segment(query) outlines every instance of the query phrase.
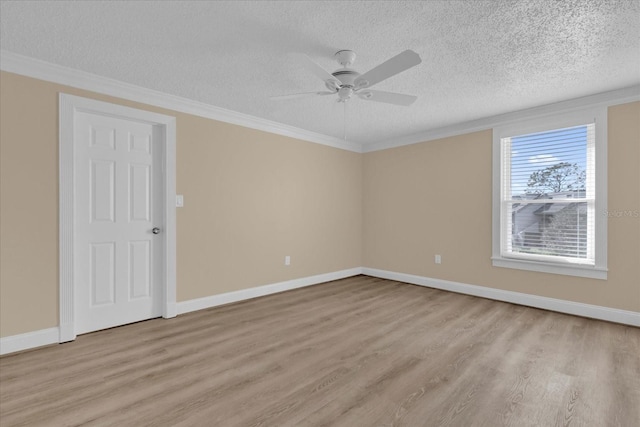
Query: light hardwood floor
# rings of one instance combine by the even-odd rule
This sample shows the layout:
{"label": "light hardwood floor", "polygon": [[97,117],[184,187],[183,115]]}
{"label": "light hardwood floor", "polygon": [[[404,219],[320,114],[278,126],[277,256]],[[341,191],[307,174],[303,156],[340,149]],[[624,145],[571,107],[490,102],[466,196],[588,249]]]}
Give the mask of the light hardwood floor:
{"label": "light hardwood floor", "polygon": [[640,425],[640,329],[369,277],[360,276],[184,315],[170,320],[157,319],[80,336],[76,342],[0,357],[0,426],[281,426],[613,426],[636,427]]}

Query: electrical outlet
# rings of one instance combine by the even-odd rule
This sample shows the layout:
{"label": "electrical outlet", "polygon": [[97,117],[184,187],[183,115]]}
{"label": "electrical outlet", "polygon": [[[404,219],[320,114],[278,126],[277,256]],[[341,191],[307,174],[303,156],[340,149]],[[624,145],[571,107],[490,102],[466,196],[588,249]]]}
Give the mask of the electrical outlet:
{"label": "electrical outlet", "polygon": [[285,266],[289,266],[291,262],[290,256],[285,256],[285,260],[284,262]]}
{"label": "electrical outlet", "polygon": [[440,254],[436,254],[434,260],[436,264],[441,264],[442,258],[441,260],[441,256]]}

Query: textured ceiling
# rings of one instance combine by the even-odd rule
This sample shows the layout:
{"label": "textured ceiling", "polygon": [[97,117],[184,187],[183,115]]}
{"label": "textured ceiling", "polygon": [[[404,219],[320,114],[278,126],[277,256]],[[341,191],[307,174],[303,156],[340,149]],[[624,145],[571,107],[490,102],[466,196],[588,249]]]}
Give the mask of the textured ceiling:
{"label": "textured ceiling", "polygon": [[453,124],[639,84],[640,80],[640,1],[591,0],[370,2],[366,1],[256,1],[242,2],[168,1],[90,2],[2,1],[0,12],[1,49],[330,136],[343,137],[343,108],[332,96],[273,101],[271,95],[324,90],[324,84],[304,67],[297,54],[306,54],[330,72],[340,67],[332,58],[338,49],[352,49],[358,54],[353,68],[362,73],[406,49],[413,49],[423,58],[421,64],[374,87],[378,89],[418,95],[418,99],[410,108],[352,99],[347,105],[347,139],[364,144],[385,141]]}

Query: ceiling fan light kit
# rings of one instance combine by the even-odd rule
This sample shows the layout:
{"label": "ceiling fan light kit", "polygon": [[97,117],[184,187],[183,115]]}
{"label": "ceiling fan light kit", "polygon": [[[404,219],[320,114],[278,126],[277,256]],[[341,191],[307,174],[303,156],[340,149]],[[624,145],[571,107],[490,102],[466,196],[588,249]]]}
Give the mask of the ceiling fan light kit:
{"label": "ceiling fan light kit", "polygon": [[271,97],[274,99],[289,99],[314,95],[330,95],[337,94],[339,102],[345,102],[352,98],[354,94],[364,100],[380,102],[396,105],[407,106],[411,105],[417,98],[416,96],[384,91],[370,90],[368,88],[421,63],[421,59],[417,53],[411,50],[406,50],[365,73],[361,74],[351,67],[355,61],[357,55],[352,50],[338,50],[334,55],[335,59],[342,67],[331,74],[308,57],[304,56],[306,65],[309,70],[323,81],[329,92],[324,91],[309,92]]}

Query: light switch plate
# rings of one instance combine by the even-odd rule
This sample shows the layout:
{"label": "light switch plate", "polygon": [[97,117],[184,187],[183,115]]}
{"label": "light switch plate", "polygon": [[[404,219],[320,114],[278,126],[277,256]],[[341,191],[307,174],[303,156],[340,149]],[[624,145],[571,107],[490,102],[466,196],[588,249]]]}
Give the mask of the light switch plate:
{"label": "light switch plate", "polygon": [[183,207],[184,205],[184,196],[182,195],[176,195],[176,207]]}

